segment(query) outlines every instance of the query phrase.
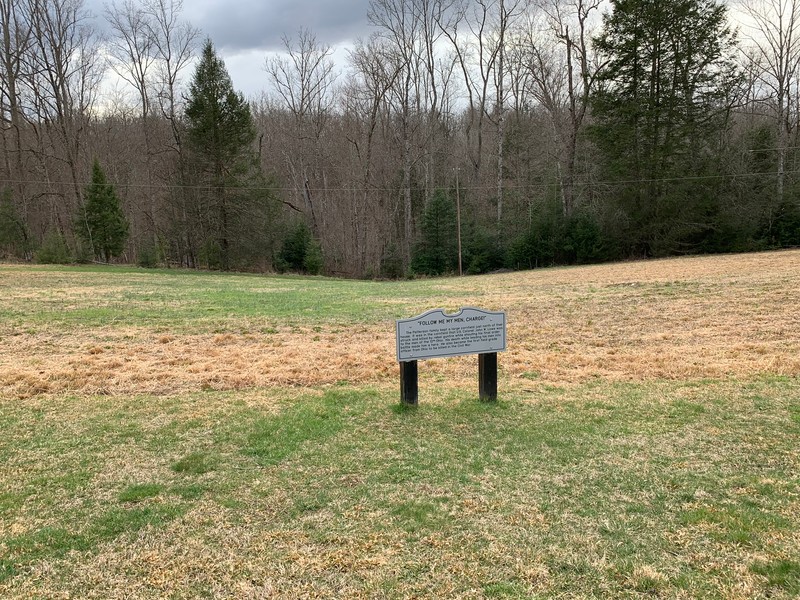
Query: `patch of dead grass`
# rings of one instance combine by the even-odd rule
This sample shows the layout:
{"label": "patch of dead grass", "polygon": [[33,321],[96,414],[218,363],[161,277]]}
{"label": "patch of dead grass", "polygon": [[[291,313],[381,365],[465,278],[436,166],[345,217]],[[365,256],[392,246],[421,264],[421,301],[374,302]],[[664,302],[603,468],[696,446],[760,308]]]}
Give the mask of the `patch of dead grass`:
{"label": "patch of dead grass", "polygon": [[[597,379],[628,381],[738,377],[745,378],[765,373],[791,376],[800,375],[800,250],[748,255],[690,258],[547,270],[443,280],[434,287],[448,298],[448,307],[478,305],[508,311],[508,351],[499,359],[505,382],[526,386],[541,384],[564,385]],[[0,395],[19,398],[58,393],[167,395],[202,390],[238,390],[279,386],[315,387],[344,381],[357,385],[392,381],[397,378],[393,321],[348,327],[286,327],[269,334],[165,332],[142,327],[90,327],[68,332],[46,325],[33,332],[2,332],[0,360]],[[422,376],[468,386],[475,377],[474,356],[456,359],[426,361],[421,367]],[[64,277],[64,289],[46,290],[55,296],[87,293],[73,277]],[[7,269],[9,276],[30,277],[24,268]],[[15,302],[35,292],[27,289]]]}

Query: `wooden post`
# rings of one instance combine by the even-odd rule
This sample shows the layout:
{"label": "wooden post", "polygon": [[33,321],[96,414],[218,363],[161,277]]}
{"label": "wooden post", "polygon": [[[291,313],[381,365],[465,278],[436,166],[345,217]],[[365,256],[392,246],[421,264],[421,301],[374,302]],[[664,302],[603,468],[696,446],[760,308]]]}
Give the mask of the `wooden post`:
{"label": "wooden post", "polygon": [[459,276],[463,276],[462,259],[462,249],[461,226],[461,211],[460,204],[459,181],[459,168],[456,166],[456,190],[457,212],[457,230],[458,252],[458,262]]}
{"label": "wooden post", "polygon": [[497,372],[497,353],[485,353],[479,355],[479,390],[480,400],[485,401],[497,401],[497,383],[498,379]]}
{"label": "wooden post", "polygon": [[400,376],[401,402],[407,405],[416,406],[418,403],[418,360],[400,362]]}

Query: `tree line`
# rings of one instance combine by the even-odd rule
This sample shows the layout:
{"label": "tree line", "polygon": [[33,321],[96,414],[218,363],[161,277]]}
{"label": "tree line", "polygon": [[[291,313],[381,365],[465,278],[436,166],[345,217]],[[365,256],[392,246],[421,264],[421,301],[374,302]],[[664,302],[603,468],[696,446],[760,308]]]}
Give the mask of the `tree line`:
{"label": "tree line", "polygon": [[[107,5],[102,17],[92,17],[79,0],[0,0],[0,118],[3,160],[0,170],[0,257],[44,261],[99,260],[196,268],[297,271],[359,277],[484,271],[692,253],[760,250],[800,244],[799,128],[800,116],[798,0],[746,0],[733,15],[717,0],[491,0],[370,0],[371,35],[350,47],[346,66],[335,65],[332,49],[305,29],[283,39],[284,51],[264,58],[264,94],[247,100],[236,89],[213,44],[186,20],[180,0],[124,0]],[[104,19],[110,34],[98,35],[98,19]],[[103,84],[111,72],[121,84]]]}

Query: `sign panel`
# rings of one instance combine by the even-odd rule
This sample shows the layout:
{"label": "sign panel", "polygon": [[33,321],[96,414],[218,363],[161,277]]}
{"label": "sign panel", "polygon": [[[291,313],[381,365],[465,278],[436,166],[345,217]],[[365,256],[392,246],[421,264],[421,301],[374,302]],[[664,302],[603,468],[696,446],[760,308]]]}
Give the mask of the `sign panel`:
{"label": "sign panel", "polygon": [[446,314],[443,309],[434,309],[415,317],[396,321],[396,341],[398,362],[404,362],[425,359],[473,354],[494,353],[506,350],[506,339],[505,312],[493,312],[471,307],[465,307],[455,314]]}

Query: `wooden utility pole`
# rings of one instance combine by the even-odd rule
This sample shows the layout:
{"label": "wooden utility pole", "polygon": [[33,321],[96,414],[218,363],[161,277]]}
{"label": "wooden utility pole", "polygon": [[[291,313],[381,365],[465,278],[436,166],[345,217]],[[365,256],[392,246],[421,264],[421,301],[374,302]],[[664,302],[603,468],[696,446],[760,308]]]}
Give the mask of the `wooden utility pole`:
{"label": "wooden utility pole", "polygon": [[456,190],[457,216],[457,229],[458,251],[458,262],[459,276],[463,276],[462,259],[461,221],[460,208],[459,174],[459,169],[457,166],[455,170]]}

